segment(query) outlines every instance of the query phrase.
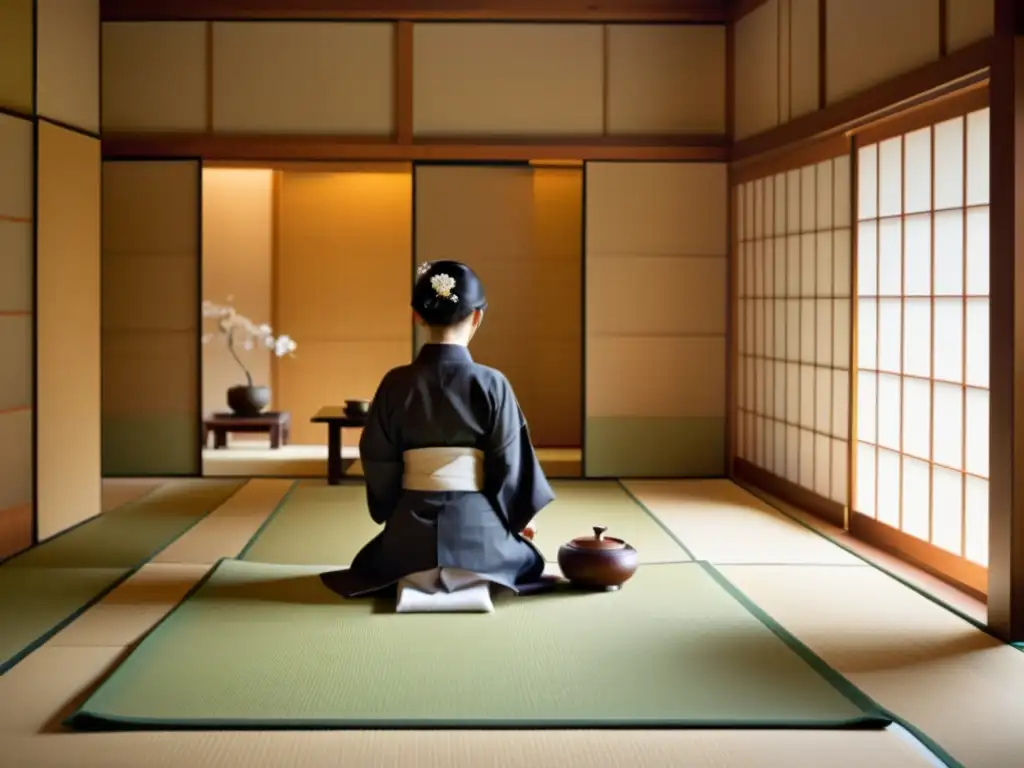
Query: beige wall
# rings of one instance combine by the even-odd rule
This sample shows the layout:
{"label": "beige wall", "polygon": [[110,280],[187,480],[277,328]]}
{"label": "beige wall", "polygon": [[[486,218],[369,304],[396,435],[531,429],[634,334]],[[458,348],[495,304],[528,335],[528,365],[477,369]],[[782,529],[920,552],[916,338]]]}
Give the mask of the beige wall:
{"label": "beige wall", "polygon": [[608,163],[586,165],[586,417],[584,459],[587,476],[712,476],[724,473],[726,427],[727,209],[726,170],[725,164],[641,163]]}
{"label": "beige wall", "polygon": [[[722,133],[725,129],[725,26],[597,24],[475,23],[421,23],[413,26],[413,129],[418,136],[461,135]],[[207,82],[206,22],[112,23],[103,24],[103,127],[120,131],[214,131],[232,133],[388,135],[397,129],[394,100],[395,26],[391,23],[287,22],[212,22],[211,79]]]}
{"label": "beige wall", "polygon": [[6,352],[0,386],[0,558],[30,543],[34,535],[46,538],[99,512],[99,230],[99,141],[90,135],[99,128],[99,0],[82,0],[69,9],[61,0],[8,0],[0,4],[0,108],[19,116],[0,115],[0,342]]}
{"label": "beige wall", "polygon": [[100,29],[99,0],[37,0],[37,115],[97,133],[100,127]]}
{"label": "beige wall", "polygon": [[38,312],[37,341],[37,525],[40,538],[45,538],[100,512],[100,141],[41,121],[39,126],[37,281]]}
{"label": "beige wall", "polygon": [[199,240],[200,168],[195,161],[106,161],[103,168],[102,329],[102,429],[103,471],[105,475],[191,475],[199,473],[200,425],[200,371]]}
{"label": "beige wall", "polygon": [[33,0],[6,0],[0,4],[0,106],[30,115],[33,108],[33,61],[34,53]]}
{"label": "beige wall", "polygon": [[[204,299],[220,304],[230,304],[241,314],[257,324],[272,321],[273,191],[273,171],[268,169],[231,169],[207,168],[202,171],[203,239],[202,264],[202,290]],[[232,386],[245,383],[244,373],[228,352],[222,336],[217,333],[215,322],[206,321],[203,332],[216,334],[202,349],[203,409],[204,413],[228,410],[225,391]],[[271,352],[259,347],[247,351],[238,346],[237,350],[257,385],[271,385]],[[233,440],[246,439],[245,434],[234,436]]]}
{"label": "beige wall", "polygon": [[0,369],[0,557],[29,543],[31,537],[33,492],[32,477],[34,452],[32,430],[33,388],[33,357],[32,316],[35,302],[32,289],[33,257],[33,211],[34,183],[32,122],[0,114],[0,192],[0,298],[0,344],[5,351],[4,362]]}
{"label": "beige wall", "polygon": [[[370,399],[388,369],[409,362],[412,348],[410,294],[412,219],[412,172],[407,164],[349,167],[339,163],[337,172],[281,171],[279,178],[275,272],[275,309],[272,327],[297,340],[297,355],[275,361],[275,407],[292,413],[292,442],[300,444],[323,444],[326,440],[326,427],[310,424],[309,419],[320,407],[350,399]],[[356,431],[346,431],[345,444],[356,444],[359,436]]]}
{"label": "beige wall", "polygon": [[487,288],[489,311],[471,347],[476,361],[498,368],[509,377],[528,420],[534,442],[541,447],[578,447],[581,443],[581,283],[582,169],[533,168],[526,166],[419,166],[416,170],[416,256],[418,263],[445,258],[463,261],[476,270]]}
{"label": "beige wall", "polygon": [[[950,52],[993,35],[993,0],[897,0],[825,0],[825,19],[820,20],[818,0],[769,0],[736,22],[734,64],[735,79],[734,100],[735,136],[740,140],[820,109],[821,73],[825,72],[824,94],[827,105],[854,95],[937,59],[940,55],[941,7],[946,7],[945,40],[941,41]],[[827,32],[824,42],[825,60],[821,62],[821,20]]]}

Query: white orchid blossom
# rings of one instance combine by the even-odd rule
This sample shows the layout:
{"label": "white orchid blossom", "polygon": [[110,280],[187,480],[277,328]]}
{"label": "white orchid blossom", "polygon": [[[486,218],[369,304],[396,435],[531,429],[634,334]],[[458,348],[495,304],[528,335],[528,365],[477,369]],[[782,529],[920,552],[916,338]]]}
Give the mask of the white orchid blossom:
{"label": "white orchid blossom", "polygon": [[[239,314],[231,304],[232,297],[228,296],[228,305],[219,305],[207,300],[202,302],[202,315],[204,319],[216,321],[219,333],[224,337],[229,351],[246,375],[248,386],[254,386],[251,374],[236,353],[235,344],[240,342],[243,349],[252,350],[257,344],[273,352],[276,357],[293,356],[297,348],[296,342],[287,335],[274,336],[271,326],[264,324],[257,325],[247,318]],[[211,342],[217,334],[213,333],[205,333],[201,339],[204,344]]]}

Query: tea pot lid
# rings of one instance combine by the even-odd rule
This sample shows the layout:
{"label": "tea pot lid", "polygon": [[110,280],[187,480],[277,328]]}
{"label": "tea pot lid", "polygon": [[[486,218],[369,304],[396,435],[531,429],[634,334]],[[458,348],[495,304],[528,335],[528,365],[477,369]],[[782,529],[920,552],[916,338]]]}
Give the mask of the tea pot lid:
{"label": "tea pot lid", "polygon": [[593,526],[594,535],[575,538],[571,541],[571,545],[577,548],[592,550],[614,550],[626,548],[625,542],[619,539],[613,538],[605,538],[603,534],[607,531],[607,527],[597,526]]}

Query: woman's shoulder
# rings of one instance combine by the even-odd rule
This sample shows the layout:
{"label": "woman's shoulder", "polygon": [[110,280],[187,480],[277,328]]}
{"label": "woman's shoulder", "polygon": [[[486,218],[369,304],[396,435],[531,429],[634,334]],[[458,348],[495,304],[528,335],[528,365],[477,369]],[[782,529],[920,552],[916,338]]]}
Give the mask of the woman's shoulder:
{"label": "woman's shoulder", "polygon": [[479,380],[491,389],[497,391],[511,390],[511,385],[506,376],[498,369],[482,364],[473,362],[473,373]]}

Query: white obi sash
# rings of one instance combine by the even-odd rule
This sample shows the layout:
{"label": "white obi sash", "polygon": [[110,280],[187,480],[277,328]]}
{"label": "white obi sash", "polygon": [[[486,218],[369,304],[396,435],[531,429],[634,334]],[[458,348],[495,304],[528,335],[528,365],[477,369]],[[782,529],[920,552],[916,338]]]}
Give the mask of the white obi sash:
{"label": "white obi sash", "polygon": [[430,447],[408,450],[403,453],[404,469],[402,485],[405,490],[428,492],[442,492],[457,491],[478,492],[483,490],[484,482],[484,453],[478,449],[461,447]]}

